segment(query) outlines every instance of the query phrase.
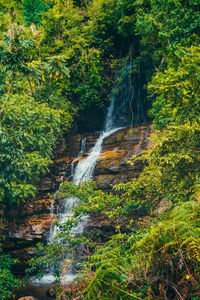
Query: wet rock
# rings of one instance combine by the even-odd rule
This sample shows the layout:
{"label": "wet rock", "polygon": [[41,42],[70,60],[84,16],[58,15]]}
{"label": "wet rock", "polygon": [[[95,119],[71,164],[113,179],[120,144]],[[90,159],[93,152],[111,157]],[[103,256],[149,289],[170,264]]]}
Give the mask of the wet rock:
{"label": "wet rock", "polygon": [[56,298],[56,295],[59,289],[59,284],[56,284],[52,286],[48,289],[47,293],[47,297],[48,296],[52,298]]}
{"label": "wet rock", "polygon": [[7,216],[13,218],[17,217],[21,214],[19,214],[19,209],[15,208],[17,209],[14,208],[12,208],[7,212]]}
{"label": "wet rock", "polygon": [[26,296],[18,299],[19,300],[41,300],[38,298],[36,298],[32,296]]}
{"label": "wet rock", "polygon": [[[52,196],[61,183],[65,180],[70,180],[72,161],[76,165],[80,159],[76,159],[81,147],[81,141],[86,138],[85,149],[82,160],[86,156],[97,140],[99,133],[93,134],[75,135],[69,136],[62,140],[58,145],[53,158],[49,173],[42,177],[38,187],[39,194],[37,198],[27,201],[20,213],[14,208],[8,211],[9,224],[8,228],[10,233],[9,239],[16,239],[26,241],[33,241],[37,242],[47,236],[55,216],[50,214],[52,205],[56,213],[57,204]],[[138,177],[143,168],[142,162],[138,161],[132,167],[127,161],[134,155],[140,156],[142,151],[147,149],[152,146],[148,139],[152,131],[151,124],[148,124],[119,130],[104,140],[102,151],[95,169],[94,178],[97,182],[99,188],[103,190],[109,190],[114,185],[121,182],[125,182],[134,177]]]}
{"label": "wet rock", "polygon": [[15,274],[24,275],[27,259],[30,259],[31,250],[30,248],[35,246],[39,242],[47,240],[51,226],[52,226],[56,216],[52,214],[52,206],[53,208],[53,213],[56,213],[58,204],[55,200],[53,196],[61,183],[66,180],[71,180],[71,167],[72,163],[77,157],[81,147],[81,141],[86,137],[85,153],[82,155],[85,157],[95,143],[100,133],[95,133],[93,134],[87,134],[81,135],[79,134],[68,136],[62,139],[58,145],[52,158],[52,162],[49,168],[49,172],[43,176],[37,184],[38,193],[36,198],[28,200],[20,210],[13,208],[7,211],[7,216],[8,222],[7,226],[8,230],[8,236],[6,241],[3,246],[5,251],[9,251],[13,257],[20,257],[20,262],[15,267]]}
{"label": "wet rock", "polygon": [[[15,275],[20,277],[24,277],[28,274],[25,271],[26,268],[28,268],[28,260],[32,258],[31,257],[27,250],[31,248],[21,249],[16,250],[16,248],[8,253],[17,260],[17,262],[14,267],[14,271]],[[22,248],[22,245],[19,244],[19,248],[21,246]],[[29,294],[28,292],[27,294]],[[30,293],[31,295],[31,292]]]}
{"label": "wet rock", "polygon": [[55,217],[56,216],[49,213],[45,213],[47,214],[38,214],[23,219],[17,220],[17,221],[13,227],[13,230],[9,233],[10,238],[14,238],[21,239],[29,241],[42,239],[45,232],[47,230],[50,228]]}
{"label": "wet rock", "polygon": [[140,156],[142,151],[149,149],[152,145],[148,138],[152,132],[152,128],[150,123],[149,125],[143,125],[132,128],[121,129],[105,139],[102,151],[97,163],[94,176],[99,188],[106,190],[110,188],[114,185],[121,182],[125,182],[129,180],[134,177],[138,177],[141,172],[143,168],[143,164],[141,161],[137,161],[132,167],[128,162],[133,155]]}
{"label": "wet rock", "polygon": [[56,203],[53,196],[61,183],[65,180],[70,180],[72,162],[74,161],[74,164],[78,163],[77,157],[81,147],[81,141],[86,137],[85,151],[83,154],[84,158],[95,143],[99,136],[98,132],[93,134],[78,135],[69,136],[62,140],[58,145],[53,158],[53,161],[49,168],[50,169],[49,173],[42,177],[37,186],[38,190],[38,198],[28,200],[21,210],[13,208],[6,213],[9,220],[8,228],[9,234],[9,239],[16,239],[26,241],[33,241],[37,242],[47,236],[55,216],[50,213],[53,206],[56,213],[58,203]]}

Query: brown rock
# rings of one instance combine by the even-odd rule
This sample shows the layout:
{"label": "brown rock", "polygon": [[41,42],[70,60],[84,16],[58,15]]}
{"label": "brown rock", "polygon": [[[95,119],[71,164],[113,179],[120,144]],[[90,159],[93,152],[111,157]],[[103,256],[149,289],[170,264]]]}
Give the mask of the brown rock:
{"label": "brown rock", "polygon": [[19,300],[39,300],[39,299],[32,296],[27,296],[23,297],[18,299]]}
{"label": "brown rock", "polygon": [[56,284],[52,286],[48,289],[47,294],[47,296],[54,298],[55,298],[58,290],[60,286],[59,284]]}
{"label": "brown rock", "polygon": [[[42,178],[38,188],[41,194],[35,199],[31,200],[26,203],[23,209],[23,214],[19,215],[15,209],[10,210],[8,213],[10,220],[9,224],[10,230],[10,238],[31,241],[37,241],[45,236],[51,226],[54,219],[54,215],[50,215],[52,201],[56,212],[56,205],[55,200],[51,196],[56,190],[61,182],[66,179],[70,179],[71,167],[71,161],[78,162],[77,157],[81,145],[81,141],[86,138],[85,152],[82,157],[85,157],[100,135],[95,133],[94,134],[76,135],[70,136],[62,140],[58,145],[54,155],[53,162],[50,167],[50,172]],[[148,139],[152,130],[151,124],[147,124],[131,128],[121,129],[105,139],[102,150],[95,169],[94,179],[97,181],[98,187],[104,190],[111,189],[114,184],[127,181],[134,177],[138,177],[143,168],[142,162],[138,161],[132,167],[127,161],[134,155],[139,156],[143,150],[147,149],[152,146]]]}
{"label": "brown rock", "polygon": [[44,232],[51,227],[53,221],[55,217],[55,215],[50,215],[48,212],[47,214],[43,214],[35,215],[28,217],[27,218],[18,220],[15,226],[13,225],[12,231],[10,233],[10,237],[13,238],[23,239],[28,241],[36,239],[42,239]]}
{"label": "brown rock", "polygon": [[46,197],[39,198],[39,197],[33,200],[29,200],[25,205],[24,210],[25,208],[25,215],[28,216],[29,216],[40,213],[40,214],[45,213],[49,213],[50,209],[51,209],[51,205],[54,205],[55,203],[55,201],[53,197],[50,198],[50,194],[49,196],[48,193]]}
{"label": "brown rock", "polygon": [[[61,183],[68,178],[70,180],[71,170],[71,164],[77,157],[80,150],[81,142],[86,136],[86,149],[84,157],[94,144],[99,135],[95,133],[94,134],[78,135],[69,136],[62,140],[58,145],[53,158],[53,162],[48,169],[50,169],[49,173],[42,177],[37,186],[39,193],[37,198],[28,200],[20,212],[13,208],[7,214],[9,218],[8,231],[10,232],[9,237],[10,240],[17,239],[15,240],[29,241],[29,242],[33,241],[37,242],[45,237],[48,231],[51,226],[55,216],[50,214],[52,203],[56,212],[57,204],[52,196],[56,191]],[[12,247],[11,242],[9,242],[10,249]]]}
{"label": "brown rock", "polygon": [[140,156],[142,151],[151,148],[150,142],[148,138],[152,132],[151,124],[146,125],[142,125],[131,128],[122,129],[114,133],[106,139],[104,142],[102,151],[97,163],[95,171],[95,179],[97,182],[99,188],[103,189],[107,189],[112,187],[112,185],[130,180],[131,178],[138,177],[141,172],[143,168],[143,164],[141,161],[137,161],[132,167],[128,162],[133,155]]}

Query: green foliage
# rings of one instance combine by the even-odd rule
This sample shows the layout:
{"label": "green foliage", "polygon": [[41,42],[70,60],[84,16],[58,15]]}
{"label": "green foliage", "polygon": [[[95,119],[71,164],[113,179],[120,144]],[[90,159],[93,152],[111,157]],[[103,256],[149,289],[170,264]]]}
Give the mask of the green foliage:
{"label": "green foliage", "polygon": [[8,255],[4,255],[0,254],[0,283],[1,281],[0,288],[0,296],[2,300],[10,299],[14,294],[15,291],[22,286],[22,281],[21,281],[14,276],[11,272],[11,269],[12,265],[16,263],[18,261],[11,259]]}
{"label": "green foliage", "polygon": [[199,110],[200,92],[199,86],[200,80],[199,76],[200,72],[200,47],[194,47],[194,46],[185,50],[181,49],[177,54],[177,61],[176,65],[169,66],[165,72],[158,72],[154,77],[152,81],[149,85],[149,89],[155,98],[151,114],[154,118],[154,123],[158,129],[162,128],[168,124],[183,124],[185,120],[193,122],[197,121],[199,123],[200,119],[199,118],[200,114]]}
{"label": "green foliage", "polygon": [[177,298],[187,299],[190,296],[198,294],[200,265],[199,262],[200,257],[199,244],[199,221],[200,205],[195,202],[187,202],[176,207],[159,220],[155,220],[153,225],[143,231],[137,233],[133,232],[129,236],[125,235],[115,235],[109,242],[94,253],[91,257],[89,263],[89,272],[95,271],[95,275],[85,291],[86,295],[84,299],[92,299],[97,292],[99,294],[98,299],[104,299],[112,294],[112,299],[119,299],[123,297],[125,299],[161,299],[166,296],[168,299]]}
{"label": "green foliage", "polygon": [[[91,104],[95,103],[101,105],[99,97],[99,93],[106,81],[102,78],[102,73],[103,69],[100,60],[100,51],[91,46],[91,39],[87,33],[87,26],[81,26],[86,17],[86,13],[74,8],[71,2],[67,3],[64,7],[61,0],[56,2],[56,3],[45,17],[43,22],[45,29],[45,35],[42,44],[42,50],[46,57],[46,49],[50,46],[56,58],[59,52],[61,58],[65,60],[66,65],[69,67],[71,80],[67,82],[67,86],[64,86],[69,98],[77,105],[80,110],[90,106]],[[80,78],[82,79],[80,83]]]}
{"label": "green foliage", "polygon": [[14,202],[19,203],[34,195],[36,190],[33,184],[40,174],[46,171],[49,164],[53,148],[61,131],[62,125],[62,113],[51,108],[46,104],[39,104],[29,97],[22,95],[12,95],[7,107],[6,112],[3,116],[0,126],[1,130],[1,144],[0,148],[1,164],[0,186],[4,201],[8,205]]}
{"label": "green foliage", "polygon": [[33,39],[27,40],[23,34],[15,34],[13,38],[12,36],[11,38],[7,35],[3,35],[3,40],[1,43],[1,64],[4,68],[3,71],[7,72],[12,70],[14,73],[19,72],[25,73],[25,68],[26,67],[25,63],[30,59],[31,49],[33,46]]}
{"label": "green foliage", "polygon": [[[93,107],[103,108],[107,102],[114,82],[120,83],[121,72],[116,80],[115,74],[125,63],[135,61],[138,77],[142,79],[142,84],[147,82],[150,100],[154,104],[151,113],[157,130],[153,139],[154,147],[139,157],[130,159],[130,163],[134,164],[137,159],[144,161],[144,170],[138,178],[126,183],[117,184],[111,193],[101,192],[91,181],[78,187],[72,183],[64,183],[57,196],[59,198],[77,196],[80,200],[79,206],[74,207],[74,213],[65,224],[59,225],[59,234],[53,243],[47,246],[39,245],[35,257],[30,263],[30,272],[44,272],[53,262],[57,278],[71,266],[66,256],[66,252],[70,261],[77,258],[80,249],[83,254],[82,273],[87,286],[82,293],[86,299],[191,299],[199,296],[199,203],[199,149],[200,145],[199,108],[199,34],[200,24],[199,1],[121,0],[67,1],[63,0],[49,1],[42,0],[6,1],[0,0],[0,34],[2,38],[0,52],[0,206],[0,214],[3,218],[5,207],[21,204],[36,193],[35,184],[41,173],[46,172],[56,142],[64,130],[69,129],[77,112],[87,111]],[[98,229],[75,236],[72,230],[85,214],[99,217],[110,225],[108,233],[104,234]],[[10,271],[11,261],[6,257],[0,256],[0,274],[4,284],[0,287],[3,299],[9,298],[18,284]],[[164,202],[169,204],[162,216],[158,214],[157,206]],[[4,234],[4,225],[0,224],[0,240]]]}
{"label": "green foliage", "polygon": [[[0,187],[0,213],[1,217],[0,232],[0,240],[5,239],[4,212],[10,207],[16,206],[23,213],[21,208],[23,203],[29,198],[33,198],[36,194],[36,184],[41,174],[46,172],[51,161],[52,153],[57,141],[60,137],[62,132],[70,128],[75,110],[72,103],[71,105],[59,90],[55,92],[53,90],[57,84],[58,76],[63,79],[64,74],[69,78],[68,70],[64,65],[64,60],[57,60],[59,65],[54,65],[53,57],[48,63],[42,62],[38,57],[37,49],[34,48],[38,43],[34,36],[35,32],[25,31],[15,24],[11,24],[11,28],[9,32],[3,35],[0,52],[1,91],[0,106]],[[21,286],[21,282],[12,274],[12,265],[16,262],[8,257],[1,254],[0,257],[0,299],[8,299],[14,296],[14,292]],[[46,91],[48,87],[48,92],[41,95],[41,91]],[[60,67],[59,73],[57,73],[58,66]]]}
{"label": "green foliage", "polygon": [[6,32],[7,32],[7,30],[11,29],[14,19],[17,23],[21,23],[23,21],[22,14],[22,1],[20,0],[10,0],[8,1],[0,0],[0,36]]}
{"label": "green foliage", "polygon": [[[62,1],[56,1],[55,4],[44,17],[43,24],[45,31],[41,49],[45,58],[50,47],[52,55],[60,55],[65,58],[69,69],[71,79],[66,87],[69,98],[78,106],[79,110],[85,110],[95,105],[99,107],[104,106],[107,101],[110,94],[110,86],[113,79],[115,70],[119,67],[122,59],[120,52],[123,52],[123,56],[129,55],[129,45],[134,37],[134,30],[131,37],[127,37],[121,21],[120,22],[122,6],[125,11],[124,14],[126,14],[126,6],[121,4],[118,7],[118,1],[109,0],[111,1],[93,1],[86,9],[74,7],[72,1],[70,1],[64,5]],[[131,9],[127,9],[130,14]]]}
{"label": "green foliage", "polygon": [[31,83],[31,79],[37,79],[37,80],[41,79],[41,75],[40,71],[30,66],[30,62],[33,58],[32,50],[34,45],[33,39],[27,39],[26,34],[15,33],[13,28],[12,33],[13,36],[9,37],[9,35],[4,35],[0,50],[0,58],[1,62],[0,69],[2,76],[3,81],[2,84],[2,95],[7,89],[7,94],[4,102],[1,109],[1,114],[5,107],[8,100],[15,81],[17,80],[21,80],[23,75],[28,80],[30,87],[32,95],[33,97],[33,91]]}
{"label": "green foliage", "polygon": [[[90,232],[85,234],[88,241],[82,240],[86,246],[89,241],[94,243],[91,249],[94,253],[89,257],[89,261],[81,263],[82,269],[81,276],[86,279],[87,288],[81,292],[85,299],[92,299],[97,295],[97,299],[104,299],[110,297],[117,299],[123,298],[128,299],[161,299],[166,296],[170,299],[178,297],[186,299],[192,295],[198,295],[199,286],[200,256],[199,248],[200,234],[200,225],[199,221],[200,211],[200,205],[195,201],[186,201],[185,203],[181,203],[177,206],[173,206],[157,218],[152,218],[150,226],[146,227],[145,222],[137,220],[130,220],[133,215],[129,216],[129,223],[127,217],[122,208],[117,223],[115,217],[110,221],[115,224],[116,229],[119,233],[112,236],[108,242],[95,245]],[[102,215],[112,214],[115,210],[115,202],[112,200],[119,197],[110,195],[110,203],[108,202],[109,196],[95,189],[95,183],[88,183],[81,185],[78,189],[74,184],[64,183],[58,196],[59,198],[75,196],[79,196],[81,202],[79,206],[74,208],[74,224],[70,221],[70,227],[66,224],[61,231],[61,235],[67,239],[66,249],[64,253],[73,246],[77,247],[79,238],[69,239],[71,226],[75,226],[78,219],[81,215],[91,213],[95,219],[95,213]],[[63,244],[55,257],[55,249],[51,255],[51,259],[56,259],[63,251]],[[127,184],[122,188],[125,190],[126,198],[122,196],[123,201],[130,202],[132,197],[129,195],[129,200],[127,200]],[[52,248],[59,244],[55,241],[55,245],[47,248],[46,256]],[[131,189],[134,197],[133,191],[137,191],[129,182],[129,193]],[[40,256],[39,262],[44,259],[44,256]],[[155,151],[159,150],[158,145]],[[148,188],[143,185],[143,189]],[[148,187],[150,192],[150,184]]]}
{"label": "green foliage", "polygon": [[54,276],[58,279],[60,278],[61,274],[71,271],[72,263],[75,258],[79,259],[79,253],[78,249],[82,249],[83,252],[87,247],[87,249],[94,247],[87,239],[80,234],[75,236],[72,231],[77,226],[80,221],[80,217],[74,218],[73,217],[67,219],[65,223],[61,224],[57,223],[56,225],[58,230],[57,234],[52,242],[45,245],[41,244],[37,244],[37,247],[34,249],[35,253],[34,257],[29,262],[29,266],[27,270],[27,274],[36,274],[37,277],[40,278],[49,271],[54,272]]}
{"label": "green foliage", "polygon": [[[24,0],[23,3],[23,13],[26,24],[30,25],[31,23],[40,24],[41,24],[42,18],[42,14],[49,9],[48,2],[47,3],[43,0]],[[50,5],[50,0],[49,3]]]}
{"label": "green foliage", "polygon": [[[160,299],[166,295],[169,299],[180,296],[184,299],[191,295],[197,295],[199,287],[199,261],[200,257],[199,248],[199,215],[200,211],[199,198],[199,132],[200,128],[197,123],[187,124],[176,126],[169,126],[162,132],[156,132],[154,139],[154,147],[138,158],[133,158],[130,163],[134,163],[136,159],[142,159],[148,163],[139,178],[125,184],[120,184],[114,187],[115,194],[105,193],[97,189],[95,183],[91,182],[82,184],[78,187],[73,183],[63,183],[57,197],[62,199],[68,197],[78,197],[80,201],[79,205],[74,208],[74,215],[72,219],[75,223],[84,215],[91,215],[95,218],[101,216],[102,222],[109,219],[111,237],[107,236],[108,242],[100,239],[100,243],[96,244],[97,237],[86,231],[84,235],[86,239],[82,240],[85,246],[91,244],[90,251],[94,252],[89,259],[82,264],[82,276],[88,278],[87,287],[83,292],[85,299],[92,299],[96,293],[99,299],[104,299],[110,295],[115,299]],[[158,215],[157,206],[161,200],[169,203],[168,210],[163,206],[164,213],[160,216]],[[66,246],[69,250],[73,245],[78,245],[79,237],[72,240],[68,239]],[[67,237],[71,234],[63,226],[62,237]],[[151,219],[143,216],[152,214]],[[147,229],[145,225],[151,221],[150,225]]]}
{"label": "green foliage", "polygon": [[[76,184],[69,182],[65,182],[61,187],[60,191],[58,195],[59,198],[74,197],[78,197],[81,201],[79,205],[74,208],[75,217],[84,214],[92,214],[96,216],[100,214],[105,215],[116,228],[120,230],[121,221],[123,218],[123,223],[125,227],[125,220],[129,219],[130,215],[132,216],[135,214],[140,215],[144,215],[144,214],[148,208],[140,199],[137,199],[138,195],[134,198],[130,194],[133,188],[127,189],[125,193],[121,195],[106,193],[98,190],[94,182],[86,182],[78,187]],[[118,187],[115,188],[118,189]]]}
{"label": "green foliage", "polygon": [[198,45],[199,39],[200,18],[199,7],[199,3],[196,1],[186,1],[182,0],[174,1],[146,0],[148,1],[136,1],[137,9],[137,32],[141,37],[141,43],[143,46],[144,51],[153,56],[154,64],[160,62],[161,58],[166,58],[169,54],[172,55],[174,51],[179,49],[182,46],[187,47],[193,45]]}
{"label": "green foliage", "polygon": [[127,183],[127,187],[122,184],[120,188],[131,188],[134,194],[138,187],[140,192],[135,196],[140,198],[140,201],[156,202],[164,198],[171,202],[187,201],[194,198],[196,193],[198,192],[199,180],[199,142],[200,144],[199,135],[200,128],[198,123],[185,123],[187,124],[176,126],[168,126],[165,131],[156,133],[154,140],[155,146],[141,157],[148,162],[148,166],[144,170],[140,176],[138,181],[134,180],[132,184]]}

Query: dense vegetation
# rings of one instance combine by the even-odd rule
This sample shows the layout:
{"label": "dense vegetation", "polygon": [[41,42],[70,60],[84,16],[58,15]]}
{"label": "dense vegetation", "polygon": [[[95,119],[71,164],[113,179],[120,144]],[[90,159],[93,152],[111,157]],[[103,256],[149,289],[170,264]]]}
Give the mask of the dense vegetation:
{"label": "dense vegetation", "polygon": [[[40,245],[38,249],[38,255],[31,263],[31,271],[48,264],[52,259],[70,252],[76,257],[76,250],[79,246],[85,254],[79,268],[80,276],[77,289],[73,290],[73,294],[67,295],[69,291],[64,291],[62,297],[75,297],[80,291],[85,299],[199,299],[200,291],[200,203],[200,158],[199,154],[200,142],[200,35],[200,0],[73,0],[14,0],[6,1],[0,0],[0,76],[1,80],[0,99],[0,237],[2,242],[5,238],[6,226],[6,210],[14,205],[20,209],[25,201],[37,193],[35,186],[41,174],[47,171],[55,145],[63,133],[78,126],[79,120],[86,119],[92,111],[101,112],[108,102],[115,79],[120,82],[120,73],[116,79],[116,73],[121,67],[134,60],[136,66],[134,71],[142,78],[144,94],[148,94],[145,106],[153,106],[149,112],[155,127],[154,147],[139,158],[144,160],[145,167],[139,178],[113,187],[113,194],[108,194],[97,190],[94,183],[87,183],[78,188],[72,184],[65,183],[57,197],[75,195],[80,198],[80,205],[74,209],[74,217],[61,227],[59,238],[67,240],[66,246],[59,247],[58,242],[47,247]],[[113,235],[106,241],[99,232],[85,232],[83,236],[72,237],[70,230],[84,214],[102,215],[102,219],[109,218],[113,228]],[[0,257],[0,291],[1,299],[8,299],[21,283],[11,272],[11,265],[16,262],[1,252]],[[155,210],[160,202],[169,203],[160,215]],[[57,267],[57,276],[63,271]],[[129,163],[133,164],[137,158],[133,158]]]}

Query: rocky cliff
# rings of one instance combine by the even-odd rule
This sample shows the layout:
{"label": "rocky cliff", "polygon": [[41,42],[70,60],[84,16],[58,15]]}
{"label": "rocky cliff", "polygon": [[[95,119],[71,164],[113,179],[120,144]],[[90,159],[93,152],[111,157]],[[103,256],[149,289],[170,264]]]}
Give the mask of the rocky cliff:
{"label": "rocky cliff", "polygon": [[[36,198],[28,201],[21,211],[21,213],[14,209],[8,211],[9,228],[9,236],[6,245],[7,249],[14,253],[21,251],[22,256],[27,254],[27,248],[42,240],[45,240],[49,232],[49,230],[56,216],[56,208],[58,203],[54,203],[54,199],[53,195],[59,187],[60,183],[66,180],[71,180],[71,169],[78,163],[77,157],[80,149],[81,141],[86,137],[86,145],[82,160],[87,154],[95,143],[99,135],[97,132],[93,134],[78,134],[71,136],[67,136],[61,140],[56,149],[54,157],[52,159],[52,163],[49,168],[49,173],[42,176],[40,181],[37,185],[38,190],[38,194]],[[107,190],[111,189],[113,185],[120,182],[124,182],[139,175],[143,167],[141,161],[131,167],[128,162],[132,155],[140,155],[142,151],[147,149],[152,146],[149,137],[152,131],[151,124],[146,125],[142,125],[131,128],[121,129],[105,139],[102,150],[95,169],[94,178],[97,182],[100,189]],[[51,209],[52,205],[54,206],[54,214]]]}

